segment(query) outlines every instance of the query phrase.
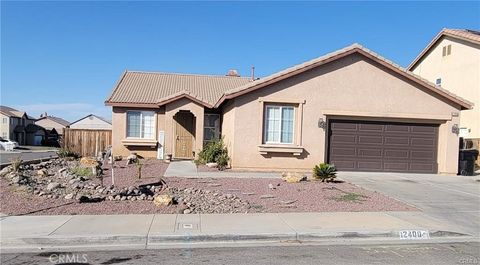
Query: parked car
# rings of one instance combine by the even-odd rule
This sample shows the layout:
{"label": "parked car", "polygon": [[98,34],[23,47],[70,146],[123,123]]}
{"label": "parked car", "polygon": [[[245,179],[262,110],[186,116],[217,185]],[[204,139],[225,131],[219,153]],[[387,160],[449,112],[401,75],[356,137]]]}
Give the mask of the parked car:
{"label": "parked car", "polygon": [[3,150],[7,151],[11,151],[15,148],[18,147],[18,143],[14,141],[7,139],[0,138],[0,148]]}

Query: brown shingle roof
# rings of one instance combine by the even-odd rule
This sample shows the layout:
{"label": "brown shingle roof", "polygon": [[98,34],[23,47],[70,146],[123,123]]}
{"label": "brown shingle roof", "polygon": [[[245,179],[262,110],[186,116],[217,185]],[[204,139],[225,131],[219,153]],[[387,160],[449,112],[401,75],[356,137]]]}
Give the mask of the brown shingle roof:
{"label": "brown shingle roof", "polygon": [[449,29],[445,28],[438,33],[435,37],[420,53],[412,62],[407,68],[410,72],[417,64],[426,54],[442,37],[447,36],[458,39],[470,42],[476,44],[480,44],[480,32],[475,30],[463,29]]}
{"label": "brown shingle roof", "polygon": [[202,75],[152,72],[126,71],[121,78],[106,101],[106,105],[115,105],[115,103],[150,104],[162,105],[173,100],[183,97],[187,97],[209,107],[213,106],[222,96],[225,91],[248,83],[251,79],[243,77]]}
{"label": "brown shingle roof", "polygon": [[286,69],[263,78],[254,81],[240,87],[234,88],[225,92],[224,96],[217,102],[216,106],[218,106],[224,101],[260,88],[298,74],[308,70],[357,52],[377,62],[390,69],[415,82],[449,100],[458,104],[466,109],[470,109],[474,104],[452,93],[447,90],[437,86],[425,79],[407,70],[359,44],[355,43],[347,47],[314,59]]}

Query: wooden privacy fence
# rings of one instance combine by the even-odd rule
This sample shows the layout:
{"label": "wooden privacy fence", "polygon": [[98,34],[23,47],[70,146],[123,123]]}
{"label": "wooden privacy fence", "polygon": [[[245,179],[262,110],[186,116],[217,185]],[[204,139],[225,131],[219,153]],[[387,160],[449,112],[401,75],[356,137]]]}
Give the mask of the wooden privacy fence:
{"label": "wooden privacy fence", "polygon": [[83,157],[84,156],[97,156],[98,152],[105,150],[107,147],[112,145],[112,130],[98,130],[76,129],[65,128],[63,136],[63,148],[64,148],[79,154]]}

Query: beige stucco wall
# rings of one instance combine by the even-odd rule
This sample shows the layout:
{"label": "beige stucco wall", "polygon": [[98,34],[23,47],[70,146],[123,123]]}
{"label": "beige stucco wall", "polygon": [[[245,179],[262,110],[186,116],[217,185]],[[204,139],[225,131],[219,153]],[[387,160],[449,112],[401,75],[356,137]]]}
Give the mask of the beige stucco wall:
{"label": "beige stucco wall", "polygon": [[[438,77],[442,79],[441,86],[446,89],[476,104],[472,110],[466,110],[462,111],[460,122],[460,127],[465,127],[471,129],[470,133],[463,135],[466,138],[480,138],[480,45],[467,42],[449,37],[443,37],[417,65],[412,71],[434,83]],[[447,45],[451,45],[451,54],[444,57],[442,55],[442,48]]]}
{"label": "beige stucco wall", "polygon": [[115,156],[119,155],[125,157],[134,152],[144,157],[150,158],[157,157],[157,147],[125,146],[121,141],[127,139],[126,135],[127,129],[126,125],[127,117],[126,113],[130,110],[139,111],[153,111],[156,113],[155,140],[158,140],[158,131],[164,129],[165,121],[165,110],[163,107],[154,109],[134,108],[129,108],[113,107],[112,112],[112,149]]}
{"label": "beige stucco wall", "polygon": [[156,114],[155,137],[154,141],[159,142],[159,131],[164,131],[164,155],[171,154],[175,157],[175,144],[176,140],[175,135],[175,122],[173,118],[175,114],[182,110],[190,111],[195,116],[196,126],[194,145],[193,149],[197,155],[202,148],[203,139],[204,107],[188,99],[184,98],[170,103],[165,106],[157,108],[131,108],[113,107],[112,114],[112,142],[114,155],[128,156],[130,153],[134,152],[144,157],[151,158],[157,158],[157,146],[145,147],[132,145],[126,146],[122,140],[127,140],[126,133],[127,129],[126,124],[127,119],[126,114],[128,110],[147,111],[154,111]]}
{"label": "beige stucco wall", "polygon": [[195,117],[196,126],[195,127],[195,136],[193,146],[194,146],[193,150],[197,156],[198,152],[202,149],[203,145],[203,135],[204,113],[204,107],[186,98],[181,99],[177,100],[170,103],[165,106],[165,150],[166,154],[172,154],[175,158],[175,145],[176,141],[175,132],[175,122],[173,118],[179,111],[190,111]]}
{"label": "beige stucco wall", "polygon": [[[358,54],[354,54],[323,66],[236,98],[229,104],[233,104],[233,109],[225,108],[222,129],[225,139],[233,154],[231,164],[233,168],[290,170],[297,169],[309,170],[316,164],[325,160],[326,136],[325,130],[318,126],[319,119],[325,120],[329,117],[347,117],[357,116],[366,119],[393,121],[433,123],[440,124],[438,161],[440,173],[456,173],[458,156],[458,136],[451,132],[451,126],[458,122],[458,118],[452,117],[452,113],[459,113],[459,106],[446,101],[433,92],[429,91],[382,67]],[[296,116],[295,145],[304,147],[304,152],[299,156],[284,154],[261,155],[258,148],[262,143],[264,102],[289,102],[298,104]],[[226,121],[233,118],[234,122]]]}
{"label": "beige stucco wall", "polygon": [[[10,139],[11,137],[11,132],[13,132],[13,128],[11,128],[10,123],[10,119],[9,117],[5,115],[0,113],[0,137],[7,139]],[[5,118],[6,120],[4,120]],[[5,121],[5,123],[3,122]]]}

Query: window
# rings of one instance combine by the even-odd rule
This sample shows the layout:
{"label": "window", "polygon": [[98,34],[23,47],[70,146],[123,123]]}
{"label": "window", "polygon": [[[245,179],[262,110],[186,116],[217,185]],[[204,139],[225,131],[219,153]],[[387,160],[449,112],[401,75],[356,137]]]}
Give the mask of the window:
{"label": "window", "polygon": [[442,79],[441,78],[437,78],[435,83],[437,86],[441,86]]}
{"label": "window", "polygon": [[8,123],[8,119],[7,118],[3,118],[2,120],[3,124],[7,124]]}
{"label": "window", "polygon": [[204,144],[211,141],[215,139],[219,139],[220,137],[220,115],[218,114],[205,114],[204,117]]}
{"label": "window", "polygon": [[155,116],[154,112],[146,111],[127,111],[127,137],[136,138],[150,139],[154,139],[154,134],[155,122],[154,118]]}
{"label": "window", "polygon": [[265,109],[265,122],[264,126],[265,130],[264,135],[264,140],[266,144],[293,144],[293,136],[294,114],[294,106],[283,106],[267,105]]}
{"label": "window", "polygon": [[447,56],[451,54],[451,45],[445,45],[447,46],[443,46],[442,51],[442,57],[443,57]]}

